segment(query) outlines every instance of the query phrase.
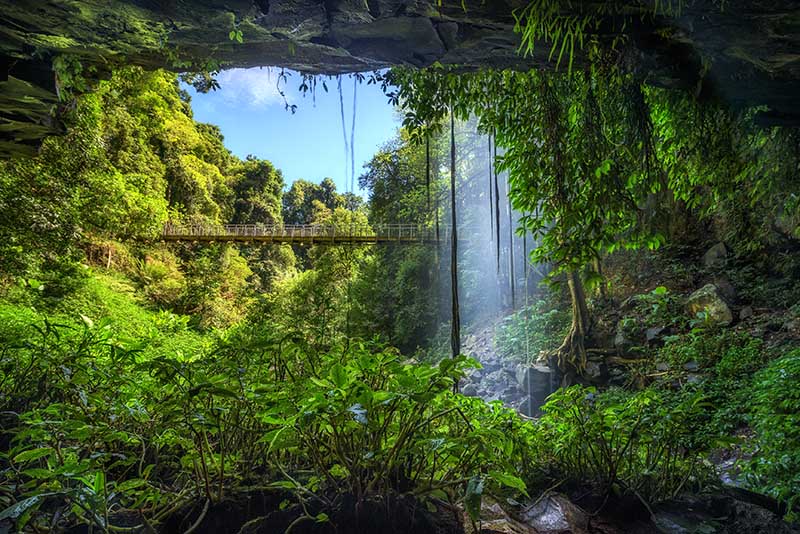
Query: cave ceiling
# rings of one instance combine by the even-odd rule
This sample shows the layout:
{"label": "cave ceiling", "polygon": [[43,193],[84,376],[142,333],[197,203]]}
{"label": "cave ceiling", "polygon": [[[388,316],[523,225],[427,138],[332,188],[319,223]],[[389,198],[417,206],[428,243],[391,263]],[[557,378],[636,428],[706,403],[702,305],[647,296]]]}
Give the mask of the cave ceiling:
{"label": "cave ceiling", "polygon": [[[439,6],[437,0],[231,0],[224,2],[177,0],[0,0],[0,155],[32,154],[44,136],[63,131],[58,111],[63,106],[53,66],[54,57],[75,57],[88,78],[101,79],[117,65],[131,64],[182,71],[220,65],[224,67],[279,66],[310,73],[337,74],[378,69],[398,65],[422,67],[438,62],[465,68],[553,68],[544,45],[536,55],[524,57],[518,53],[519,38],[514,32],[514,11],[525,4],[517,0],[445,1]],[[687,0],[677,16],[647,18],[626,27],[627,62],[648,84],[694,91],[699,97],[720,100],[737,109],[759,106],[761,124],[800,126],[800,2],[793,0],[740,1],[736,0]],[[232,30],[241,32],[242,42],[230,38]]]}

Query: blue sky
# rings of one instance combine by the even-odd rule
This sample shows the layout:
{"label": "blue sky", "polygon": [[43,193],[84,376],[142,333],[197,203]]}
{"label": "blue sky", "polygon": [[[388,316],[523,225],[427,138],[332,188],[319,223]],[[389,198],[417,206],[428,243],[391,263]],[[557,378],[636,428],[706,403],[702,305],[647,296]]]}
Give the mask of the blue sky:
{"label": "blue sky", "polygon": [[[299,90],[301,79],[299,74],[291,73],[286,84],[280,82],[289,103],[298,106],[295,115],[284,109],[284,101],[275,87],[280,69],[255,68],[251,69],[232,69],[219,73],[217,78],[222,88],[207,94],[199,94],[191,86],[184,86],[192,96],[192,107],[196,121],[219,125],[225,138],[225,145],[236,155],[243,158],[251,154],[270,161],[281,170],[288,187],[294,180],[301,178],[319,183],[325,177],[333,178],[340,193],[349,189],[345,179],[345,162],[350,169],[349,155],[346,161],[336,78],[327,80],[329,92],[325,93],[319,82],[314,103],[309,92],[305,98]],[[356,185],[363,166],[385,142],[395,136],[401,119],[389,104],[379,85],[368,85],[364,82],[358,85],[357,92],[355,132],[355,147]],[[349,144],[353,104],[353,78],[343,76],[342,85],[347,139]]]}

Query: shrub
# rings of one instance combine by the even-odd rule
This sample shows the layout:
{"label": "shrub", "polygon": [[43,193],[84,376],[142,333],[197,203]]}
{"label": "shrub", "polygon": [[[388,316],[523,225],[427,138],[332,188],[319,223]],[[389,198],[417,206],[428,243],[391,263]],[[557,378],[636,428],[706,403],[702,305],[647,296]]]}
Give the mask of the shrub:
{"label": "shrub", "polygon": [[554,349],[562,342],[570,324],[570,309],[551,308],[546,301],[540,300],[531,305],[527,310],[522,310],[504,318],[495,332],[495,343],[498,349],[504,356],[521,360],[527,355],[535,359],[541,352]]}
{"label": "shrub", "polygon": [[708,409],[701,414],[696,422],[698,426],[696,438],[698,442],[712,443],[716,440],[725,439],[748,422],[750,387],[754,373],[764,365],[768,357],[761,340],[744,333],[715,330],[700,330],[681,336],[671,336],[658,355],[660,359],[669,363],[671,371],[667,376],[669,382],[685,373],[685,366],[691,362],[698,363],[694,373],[701,373],[699,381],[689,385],[687,389],[702,392],[708,403]]}
{"label": "shrub", "polygon": [[702,408],[703,398],[700,394],[680,395],[651,388],[635,393],[615,389],[599,394],[595,388],[573,386],[553,393],[543,408],[544,416],[539,420],[537,430],[540,435],[538,456],[539,461],[555,470],[554,478],[566,479],[576,484],[593,484],[600,492],[607,493],[616,488],[652,502],[670,498],[708,475],[701,461],[699,451],[692,448],[690,422]]}
{"label": "shrub", "polygon": [[789,511],[790,519],[797,519],[800,512],[800,349],[795,349],[770,363],[768,367],[757,374],[752,397],[754,404],[752,423],[756,433],[756,443],[757,449],[749,466],[749,480],[755,488],[787,504]]}
{"label": "shrub", "polygon": [[135,262],[134,276],[142,287],[145,294],[156,305],[169,308],[175,308],[178,304],[186,289],[186,280],[180,269],[179,262],[175,255],[166,250],[155,250],[142,260]]}
{"label": "shrub", "polygon": [[[442,360],[438,366],[403,363],[392,350],[370,351],[362,345],[345,356],[333,353],[324,356],[314,374],[274,393],[274,406],[260,414],[261,419],[273,427],[261,440],[268,444],[268,459],[285,478],[276,485],[291,490],[300,500],[316,500],[327,512],[338,511],[346,501],[354,501],[356,511],[369,502],[379,502],[388,507],[392,496],[410,494],[419,499],[436,498],[463,502],[475,520],[480,508],[480,487],[507,487],[525,493],[525,484],[515,473],[523,466],[513,458],[521,458],[522,438],[511,433],[522,424],[515,412],[453,393],[453,386],[473,362],[463,357]],[[309,470],[310,476],[292,477],[285,470],[286,465],[300,465]]]}
{"label": "shrub", "polygon": [[[401,497],[431,504],[437,500],[463,501],[473,518],[478,518],[482,493],[506,491],[525,492],[525,485],[517,475],[529,462],[531,432],[514,411],[453,393],[453,385],[471,363],[463,358],[443,360],[438,367],[403,362],[396,351],[379,345],[352,343],[321,354],[310,352],[289,332],[263,323],[235,328],[223,334],[212,351],[187,357],[177,351],[147,357],[147,341],[122,342],[109,322],[85,318],[77,325],[58,325],[46,319],[28,327],[20,321],[0,326],[0,442],[11,444],[0,457],[0,519],[14,519],[17,530],[68,530],[80,524],[114,532],[134,514],[141,530],[156,529],[173,512],[190,503],[217,503],[242,486],[278,480],[273,488],[294,493],[306,513],[306,502],[315,501],[314,521],[341,512],[358,514],[360,504],[381,505],[386,510]],[[159,315],[162,328],[182,332],[186,322],[178,316]]]}

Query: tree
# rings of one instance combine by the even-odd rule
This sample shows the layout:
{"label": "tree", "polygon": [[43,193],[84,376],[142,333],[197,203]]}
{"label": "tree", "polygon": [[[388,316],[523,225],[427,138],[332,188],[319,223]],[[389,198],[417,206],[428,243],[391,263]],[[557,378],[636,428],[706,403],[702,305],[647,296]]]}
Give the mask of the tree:
{"label": "tree", "polygon": [[531,255],[535,261],[550,263],[555,267],[553,273],[564,273],[569,287],[573,312],[573,325],[563,344],[554,355],[562,370],[581,372],[586,362],[585,343],[591,326],[581,272],[605,251],[621,246],[658,245],[658,238],[651,236],[639,225],[639,204],[652,189],[661,187],[651,171],[652,158],[649,131],[637,118],[648,117],[648,109],[628,111],[632,96],[640,87],[633,78],[595,69],[570,76],[506,71],[483,71],[465,74],[451,72],[440,67],[422,71],[392,70],[388,79],[400,87],[394,99],[409,111],[404,122],[408,128],[425,128],[440,121],[449,105],[463,120],[475,113],[482,131],[495,133],[497,144],[506,149],[497,162],[498,169],[509,173],[511,187],[510,196],[515,209],[527,214],[520,219],[521,226],[541,242]]}

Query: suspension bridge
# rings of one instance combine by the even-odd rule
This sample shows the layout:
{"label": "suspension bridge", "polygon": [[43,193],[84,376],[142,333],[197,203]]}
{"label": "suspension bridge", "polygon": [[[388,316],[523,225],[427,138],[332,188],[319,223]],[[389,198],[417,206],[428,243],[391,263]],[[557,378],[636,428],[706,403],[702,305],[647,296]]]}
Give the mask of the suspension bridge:
{"label": "suspension bridge", "polygon": [[285,244],[362,244],[385,243],[434,243],[451,240],[450,226],[439,226],[438,229],[416,224],[380,224],[376,225],[356,224],[335,225],[325,224],[288,225],[280,224],[247,224],[227,225],[166,223],[163,228],[161,239],[165,241],[180,242],[251,242]]}

